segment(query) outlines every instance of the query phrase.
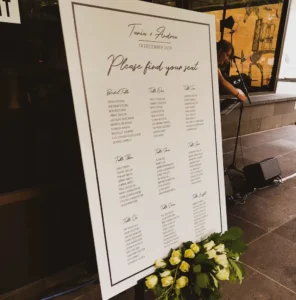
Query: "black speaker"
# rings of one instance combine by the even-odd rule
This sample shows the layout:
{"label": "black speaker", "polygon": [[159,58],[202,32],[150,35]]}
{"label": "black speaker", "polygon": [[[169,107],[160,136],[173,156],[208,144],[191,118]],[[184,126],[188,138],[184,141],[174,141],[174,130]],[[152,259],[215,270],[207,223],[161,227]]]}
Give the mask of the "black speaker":
{"label": "black speaker", "polygon": [[266,186],[270,184],[274,181],[274,179],[281,176],[281,170],[277,159],[275,158],[268,158],[258,163],[253,164],[246,166],[243,170],[248,184],[254,188],[258,188]]}

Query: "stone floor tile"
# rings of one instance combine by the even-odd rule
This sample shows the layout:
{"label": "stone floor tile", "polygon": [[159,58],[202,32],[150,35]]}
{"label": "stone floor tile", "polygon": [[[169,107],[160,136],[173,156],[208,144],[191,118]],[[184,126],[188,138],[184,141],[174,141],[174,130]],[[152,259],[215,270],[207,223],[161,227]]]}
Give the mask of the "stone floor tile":
{"label": "stone floor tile", "polygon": [[296,151],[293,151],[293,152],[277,157],[282,173],[282,177],[285,178],[285,177],[293,174],[296,173]]}
{"label": "stone floor tile", "polygon": [[294,152],[291,152],[287,154],[283,155],[278,158],[279,160],[283,160],[290,159],[295,161],[296,159],[296,151],[292,151]]}
{"label": "stone floor tile", "polygon": [[279,235],[295,243],[296,243],[296,218],[294,218],[294,219],[286,223],[275,230],[274,233]]}
{"label": "stone floor tile", "polygon": [[237,204],[228,206],[228,212],[235,216],[239,217],[243,219],[268,231],[274,229],[278,227],[289,220],[287,215],[280,211],[275,211],[269,207],[266,203],[263,198],[257,197],[254,195],[248,197],[245,204],[241,205]]}
{"label": "stone floor tile", "polygon": [[280,168],[281,170],[281,174],[282,178],[284,178],[288,176],[293,175],[295,172],[296,174],[296,160],[294,160],[288,159],[290,160],[279,161]]}
{"label": "stone floor tile", "polygon": [[296,137],[296,126],[294,125],[287,125],[289,126],[285,126],[278,129],[280,129],[280,133],[283,134],[290,134],[288,135],[294,134]]}
{"label": "stone floor tile", "polygon": [[[255,162],[251,160],[244,157],[244,152],[242,156],[242,154],[240,148],[238,148],[236,156],[236,161],[235,159],[236,166],[238,169],[242,169],[243,167],[254,163]],[[228,167],[233,161],[233,152],[230,152],[223,155],[223,157],[224,167]]]}
{"label": "stone floor tile", "polygon": [[291,134],[293,135],[285,136],[285,139],[289,140],[293,142],[296,142],[296,134]]}
{"label": "stone floor tile", "polygon": [[283,182],[285,183],[282,183],[286,186],[292,187],[296,187],[296,177],[292,177],[294,178],[291,178]]}
{"label": "stone floor tile", "polygon": [[263,133],[266,133],[268,137],[269,136],[271,140],[274,140],[280,138],[292,136],[296,134],[296,126],[294,125],[290,125],[292,126],[286,126],[271,130],[266,131]]}
{"label": "stone floor tile", "polygon": [[234,286],[230,286],[226,288],[227,289],[222,288],[222,300],[260,300],[258,299],[265,300],[296,300],[296,292],[295,294],[287,289],[278,284],[262,275],[258,273],[251,276],[243,281],[242,285],[238,285],[238,288]]}
{"label": "stone floor tile", "polygon": [[253,241],[259,237],[267,233],[267,231],[257,226],[245,221],[230,214],[228,214],[227,217],[228,224],[228,228],[234,227],[238,227],[242,229],[244,232],[243,241],[244,239],[245,243],[249,243]]}
{"label": "stone floor tile", "polygon": [[245,267],[245,277],[243,281],[242,285],[238,284],[233,284],[229,282],[222,282],[221,286],[221,290],[222,298],[226,300],[229,295],[238,295],[243,286],[246,284],[247,280],[256,274],[257,272],[247,266],[243,266]]}
{"label": "stone floor tile", "polygon": [[296,188],[287,186],[283,184],[276,187],[270,187],[260,191],[256,192],[255,195],[261,197],[262,199],[261,203],[263,203],[271,210],[275,212],[280,212],[286,215],[287,219],[288,220],[296,217]]}
{"label": "stone floor tile", "polygon": [[291,198],[296,200],[296,191],[295,187],[291,187],[283,183],[284,184],[270,186],[266,188],[259,190],[256,191],[255,194],[258,197],[265,198],[267,199],[274,196],[279,196]]}
{"label": "stone floor tile", "polygon": [[294,126],[287,126],[271,130],[264,131],[253,134],[242,136],[242,145],[245,147],[251,147],[266,143],[271,142],[277,139],[281,139],[283,138],[288,139],[293,141],[294,136],[296,139],[296,126],[292,125]]}
{"label": "stone floor tile", "polygon": [[288,149],[295,150],[296,150],[296,142],[292,141],[291,140],[282,138],[282,139],[273,140],[273,141],[267,143],[266,145],[271,146],[284,147]]}
{"label": "stone floor tile", "polygon": [[273,140],[273,139],[268,132],[261,132],[259,133],[252,134],[250,135],[242,136],[242,145],[245,147],[251,147],[266,143]]}
{"label": "stone floor tile", "polygon": [[284,147],[268,145],[269,144],[262,144],[264,145],[260,145],[253,147],[245,149],[243,154],[245,158],[256,162],[259,162],[267,158],[280,156],[291,152],[291,149],[286,148]]}
{"label": "stone floor tile", "polygon": [[249,245],[247,252],[243,255],[242,260],[244,263],[267,276],[296,292],[296,244],[276,234],[272,233],[268,233],[268,234],[257,240]]}

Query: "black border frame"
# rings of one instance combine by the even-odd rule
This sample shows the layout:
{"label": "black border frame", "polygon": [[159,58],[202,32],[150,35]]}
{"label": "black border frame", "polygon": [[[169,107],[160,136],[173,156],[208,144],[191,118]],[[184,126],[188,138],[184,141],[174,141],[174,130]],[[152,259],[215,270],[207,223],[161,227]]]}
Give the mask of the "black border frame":
{"label": "black border frame", "polygon": [[[83,6],[113,11],[124,13],[133,14],[151,17],[194,24],[203,25],[207,26],[209,31],[209,39],[210,55],[212,58],[211,36],[210,25],[206,23],[196,22],[191,21],[165,17],[156,15],[152,15],[141,13],[111,8],[107,7],[103,7],[96,5],[92,5],[75,2],[72,2],[72,10],[74,22],[76,39],[79,56],[79,60],[83,84],[85,103],[86,105],[88,122],[91,139],[93,158],[95,168],[96,178],[99,196],[101,212],[105,243],[108,263],[110,282],[112,287],[152,267],[154,265],[151,265],[138,272],[133,274],[128,277],[121,280],[115,283],[112,282],[112,278],[108,248],[103,210],[103,206],[101,198],[99,179],[98,171],[96,163],[96,157],[91,124],[85,83],[82,60],[78,35],[77,26],[75,15],[75,6]],[[212,92],[212,97],[214,120],[215,149],[216,155],[216,165],[217,169],[218,189],[219,200],[220,220],[220,232],[222,232],[222,219],[221,196],[221,192],[220,185],[218,156],[217,143],[216,117],[215,104],[214,91],[213,74],[212,59],[211,62],[211,70]]]}

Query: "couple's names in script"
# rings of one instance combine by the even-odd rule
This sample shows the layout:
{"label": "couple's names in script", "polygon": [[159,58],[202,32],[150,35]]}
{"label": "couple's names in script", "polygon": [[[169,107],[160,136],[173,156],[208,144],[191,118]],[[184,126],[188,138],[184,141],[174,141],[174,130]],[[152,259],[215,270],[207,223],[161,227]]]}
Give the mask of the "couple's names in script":
{"label": "couple's names in script", "polygon": [[151,39],[152,37],[155,41],[160,40],[174,40],[178,39],[178,35],[174,35],[169,32],[167,32],[167,28],[165,26],[161,26],[159,27],[154,31],[149,31],[144,28],[143,29],[143,25],[139,23],[135,23],[133,24],[129,24],[128,27],[130,31],[129,37],[135,36],[140,37],[146,37]]}

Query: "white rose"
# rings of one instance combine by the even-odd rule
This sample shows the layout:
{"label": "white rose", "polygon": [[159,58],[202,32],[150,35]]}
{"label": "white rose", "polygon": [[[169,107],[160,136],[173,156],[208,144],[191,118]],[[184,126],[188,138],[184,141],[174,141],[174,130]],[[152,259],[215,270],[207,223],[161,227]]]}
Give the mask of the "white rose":
{"label": "white rose", "polygon": [[213,249],[206,252],[207,256],[208,254],[208,259],[211,259],[215,257],[216,255],[216,251]]}
{"label": "white rose", "polygon": [[152,275],[148,277],[147,276],[145,283],[148,289],[152,289],[157,285],[158,281],[158,277],[156,275]]}
{"label": "white rose", "polygon": [[222,255],[218,255],[214,257],[214,259],[216,263],[221,265],[225,267],[228,267],[229,265],[229,264],[226,254],[220,254]]}
{"label": "white rose", "polygon": [[225,251],[225,245],[224,244],[220,244],[215,247],[214,248],[216,251],[221,253]]}
{"label": "white rose", "polygon": [[164,270],[161,274],[160,272],[160,277],[162,277],[163,278],[171,275],[171,271],[169,270]]}
{"label": "white rose", "polygon": [[167,287],[173,284],[174,282],[174,278],[171,276],[169,276],[161,279],[162,285],[163,287]]}
{"label": "white rose", "polygon": [[203,246],[206,250],[207,251],[211,250],[215,245],[214,241],[211,241],[203,245]]}
{"label": "white rose", "polygon": [[216,278],[220,280],[229,280],[229,275],[230,273],[228,268],[223,268],[225,269],[220,269],[216,274]]}
{"label": "white rose", "polygon": [[166,264],[164,260],[160,259],[157,259],[155,262],[155,268],[165,268],[167,264]]}

